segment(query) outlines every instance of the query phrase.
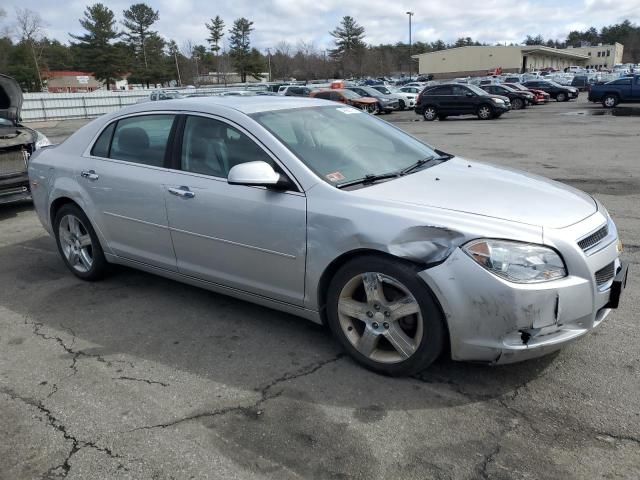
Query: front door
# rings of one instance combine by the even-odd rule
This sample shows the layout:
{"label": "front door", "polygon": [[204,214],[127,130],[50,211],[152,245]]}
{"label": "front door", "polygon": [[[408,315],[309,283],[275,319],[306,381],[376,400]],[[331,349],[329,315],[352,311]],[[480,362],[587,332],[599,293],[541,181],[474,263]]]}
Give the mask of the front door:
{"label": "front door", "polygon": [[167,114],[129,116],[113,123],[104,130],[91,150],[91,157],[79,174],[93,205],[94,214],[92,219],[105,238],[111,251],[121,257],[176,271],[176,261],[167,220],[164,185],[172,172],[164,167],[166,151],[175,116]]}
{"label": "front door", "polygon": [[180,158],[171,182],[164,187],[170,229],[177,260],[178,269],[181,273],[255,294],[297,305],[303,304],[306,245],[306,198],[302,192],[281,192],[264,188],[228,184],[226,180],[228,172],[233,166],[245,162],[263,160],[278,168],[273,159],[252,139],[238,128],[218,119],[195,115],[186,117],[180,150]]}

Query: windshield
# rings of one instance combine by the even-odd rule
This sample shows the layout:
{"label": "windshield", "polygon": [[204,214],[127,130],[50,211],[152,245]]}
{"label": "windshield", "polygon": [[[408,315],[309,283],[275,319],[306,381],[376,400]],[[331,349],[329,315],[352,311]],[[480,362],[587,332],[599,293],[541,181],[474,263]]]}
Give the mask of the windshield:
{"label": "windshield", "polygon": [[487,94],[487,92],[479,87],[471,84],[466,85],[466,87],[478,95],[481,95],[486,96]]}
{"label": "windshield", "polygon": [[547,80],[546,82],[556,87],[564,87],[558,83],[554,81]]}
{"label": "windshield", "polygon": [[382,93],[374,88],[372,87],[359,87],[361,88],[371,97],[381,97],[382,95]]}
{"label": "windshield", "polygon": [[524,91],[528,90],[527,88],[522,85],[514,83],[515,84],[509,84],[508,86],[514,89]]}
{"label": "windshield", "polygon": [[362,178],[368,175],[381,175],[396,172],[412,165],[420,160],[439,156],[434,150],[411,136],[372,116],[359,110],[342,106],[328,106],[261,112],[250,116],[273,134],[304,163],[321,178],[330,184],[337,185]]}
{"label": "windshield", "polygon": [[381,86],[379,86],[375,89],[385,94],[390,94],[392,93],[387,87]]}

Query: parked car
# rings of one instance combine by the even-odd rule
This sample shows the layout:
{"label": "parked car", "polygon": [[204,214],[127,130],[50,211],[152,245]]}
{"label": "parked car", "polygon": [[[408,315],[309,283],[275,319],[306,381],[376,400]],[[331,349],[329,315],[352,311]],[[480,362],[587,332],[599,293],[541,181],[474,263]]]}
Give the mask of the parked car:
{"label": "parked car", "polygon": [[141,103],[152,101],[168,100],[185,98],[188,96],[174,90],[155,90],[150,93],[148,97],[141,100],[138,102]]}
{"label": "parked car", "polygon": [[579,93],[577,88],[561,85],[555,82],[546,80],[530,80],[522,83],[522,85],[528,88],[533,88],[544,91],[550,95],[554,99],[559,102],[566,101],[573,99],[578,98]]}
{"label": "parked car", "polygon": [[386,97],[398,100],[399,110],[404,110],[407,108],[413,109],[415,106],[415,102],[418,94],[405,92],[399,89],[391,89],[383,85],[376,85],[371,88],[376,89]]}
{"label": "parked car", "polygon": [[528,92],[532,94],[534,98],[530,103],[536,105],[540,104],[547,103],[550,101],[550,95],[544,91],[535,89],[530,89],[518,83],[505,83],[503,84],[519,91]]}
{"label": "parked car", "polygon": [[509,98],[491,94],[474,85],[452,84],[442,84],[424,90],[420,95],[415,109],[416,113],[423,116],[425,120],[432,121],[436,119],[443,120],[450,116],[454,116],[472,114],[483,120],[498,118],[511,108]]}
{"label": "parked car", "polygon": [[368,97],[364,97],[350,90],[342,89],[324,89],[311,92],[310,97],[320,99],[334,101],[355,107],[365,111],[371,114],[375,114],[379,113],[379,103],[376,98]]}
{"label": "parked car", "polygon": [[280,87],[278,91],[278,95],[291,96],[297,96],[306,97],[311,93],[312,89],[308,87],[299,85],[286,85]]}
{"label": "parked car", "polygon": [[399,109],[399,100],[396,98],[392,98],[383,94],[374,88],[366,86],[347,86],[346,88],[362,96],[378,99],[378,106],[380,113],[390,113]]}
{"label": "parked car", "polygon": [[[351,107],[311,99],[211,97],[134,105],[100,117],[76,132],[61,145],[36,152],[29,165],[35,208],[44,228],[54,237],[63,262],[81,280],[96,280],[105,274],[109,263],[125,265],[298,315],[327,325],[349,354],[364,366],[386,375],[405,375],[424,369],[445,350],[456,360],[508,363],[548,354],[586,334],[601,323],[620,302],[628,267],[619,260],[617,227],[597,199],[567,186],[526,173],[458,158],[435,149],[391,125]],[[37,274],[37,260],[30,268]],[[267,322],[263,334],[271,334]]]}
{"label": "parked car", "polygon": [[632,75],[634,76],[625,77],[602,84],[591,85],[587,100],[594,102],[602,102],[603,107],[611,108],[621,103],[629,103],[640,102],[640,75]]}
{"label": "parked car", "polygon": [[21,111],[23,100],[23,95],[19,85],[12,77],[0,74],[0,204],[4,204],[31,199],[31,188],[27,174],[27,167],[29,158],[36,150],[51,144],[45,135],[33,129],[27,127],[21,123]]}
{"label": "parked car", "polygon": [[527,105],[532,103],[535,97],[532,93],[514,89],[506,85],[496,84],[487,85],[481,86],[482,89],[491,94],[498,95],[509,98],[512,109],[517,110],[526,108]]}
{"label": "parked car", "polygon": [[414,94],[418,95],[424,88],[420,87],[410,86],[404,86],[400,88],[399,87],[399,91],[405,93]]}

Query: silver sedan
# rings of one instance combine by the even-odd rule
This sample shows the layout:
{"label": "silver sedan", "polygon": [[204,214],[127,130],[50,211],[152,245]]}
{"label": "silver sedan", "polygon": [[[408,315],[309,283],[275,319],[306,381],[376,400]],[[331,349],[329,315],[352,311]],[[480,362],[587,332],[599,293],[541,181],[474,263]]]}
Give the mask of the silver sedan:
{"label": "silver sedan", "polygon": [[55,238],[62,258],[72,273],[85,280],[101,279],[110,264],[122,264],[251,301],[326,324],[354,359],[369,368],[390,375],[404,375],[423,369],[446,351],[453,359],[505,363],[547,354],[591,331],[617,306],[626,281],[627,265],[620,261],[617,229],[604,207],[591,196],[561,184],[524,173],[450,156],[359,110],[324,100],[268,97],[218,97],[139,104],[102,117],[81,128],[63,144],[34,153],[28,168],[35,207],[43,225]]}

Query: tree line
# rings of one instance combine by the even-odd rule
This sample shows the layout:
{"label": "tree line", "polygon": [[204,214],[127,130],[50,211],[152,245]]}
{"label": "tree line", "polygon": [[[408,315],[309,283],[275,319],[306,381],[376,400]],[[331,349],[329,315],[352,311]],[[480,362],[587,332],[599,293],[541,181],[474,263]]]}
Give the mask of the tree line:
{"label": "tree line", "polygon": [[[243,83],[250,77],[258,79],[267,74],[270,80],[304,80],[372,76],[377,77],[409,72],[412,67],[415,74],[417,63],[409,55],[473,45],[489,45],[465,36],[449,43],[443,41],[404,43],[371,45],[366,42],[366,30],[352,16],[344,16],[330,34],[335,42],[332,48],[323,51],[310,42],[300,41],[294,44],[284,40],[261,52],[251,45],[251,35],[254,30],[253,21],[243,17],[233,20],[229,25],[218,15],[204,23],[209,36],[200,43],[189,40],[180,45],[174,40],[163,37],[154,27],[161,13],[144,3],[137,3],[122,11],[120,17],[103,3],[97,3],[87,6],[79,22],[82,32],[69,34],[69,39],[60,40],[47,37],[45,23],[37,12],[18,8],[12,21],[0,7],[0,71],[16,78],[26,91],[42,91],[47,71],[72,70],[91,72],[108,87],[125,75],[130,84],[150,85],[224,83],[230,71],[235,72]],[[528,36],[521,43],[527,45],[544,45],[557,48],[590,44],[619,42],[625,45],[623,62],[640,62],[640,27],[626,20],[620,23],[603,27],[598,31],[594,26],[584,31],[570,31],[565,40],[545,39],[542,35]]]}

